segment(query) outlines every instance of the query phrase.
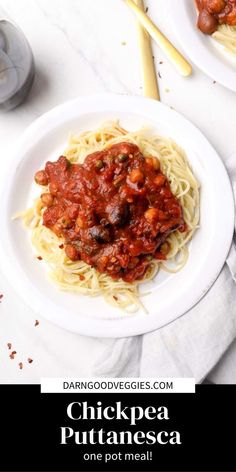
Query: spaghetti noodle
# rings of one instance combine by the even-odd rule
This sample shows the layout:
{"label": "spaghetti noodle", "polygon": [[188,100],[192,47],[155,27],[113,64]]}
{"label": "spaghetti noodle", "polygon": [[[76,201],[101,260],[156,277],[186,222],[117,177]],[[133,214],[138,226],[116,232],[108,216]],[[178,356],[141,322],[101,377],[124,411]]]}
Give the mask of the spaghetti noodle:
{"label": "spaghetti noodle", "polygon": [[223,45],[226,50],[236,55],[236,26],[231,26],[224,24],[225,25],[220,25],[215,33],[213,33],[212,37],[221,44]]}

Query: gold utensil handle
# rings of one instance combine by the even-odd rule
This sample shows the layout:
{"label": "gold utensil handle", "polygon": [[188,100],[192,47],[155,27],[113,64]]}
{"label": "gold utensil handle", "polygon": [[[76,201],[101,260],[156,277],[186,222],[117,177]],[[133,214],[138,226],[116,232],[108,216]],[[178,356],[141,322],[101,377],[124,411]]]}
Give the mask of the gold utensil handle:
{"label": "gold utensil handle", "polygon": [[[155,99],[160,100],[157,80],[156,73],[153,56],[150,36],[149,35],[142,25],[138,22],[137,26],[138,30],[138,35],[140,52],[141,58],[142,68],[143,88],[144,96]],[[143,0],[135,0],[136,4],[140,9],[144,10],[144,5]]]}
{"label": "gold utensil handle", "polygon": [[145,13],[135,4],[133,0],[125,0],[126,4],[134,11],[137,17],[140,22],[146,29],[150,35],[156,42],[160,48],[167,56],[176,68],[181,75],[185,76],[189,76],[192,72],[192,68],[190,64],[182,55],[172,44],[161,32]]}

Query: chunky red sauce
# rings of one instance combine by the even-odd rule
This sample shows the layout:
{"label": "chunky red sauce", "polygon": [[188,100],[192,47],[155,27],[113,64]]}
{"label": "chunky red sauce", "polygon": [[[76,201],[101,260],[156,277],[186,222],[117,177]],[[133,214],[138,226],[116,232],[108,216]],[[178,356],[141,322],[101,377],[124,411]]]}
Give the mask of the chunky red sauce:
{"label": "chunky red sauce", "polygon": [[236,0],[196,0],[197,6],[199,11],[198,22],[198,26],[201,31],[206,34],[211,34],[215,32],[219,24],[227,24],[231,26],[236,26]]}
{"label": "chunky red sauce", "polygon": [[66,255],[73,261],[81,259],[102,273],[106,273],[115,279],[122,277],[125,281],[131,282],[143,277],[152,259],[165,259],[170,248],[165,240],[170,233],[175,230],[186,231],[181,205],[171,191],[167,179],[160,170],[160,162],[155,158],[150,157],[145,158],[136,145],[126,142],[112,146],[101,152],[96,152],[87,156],[82,164],[71,164],[63,155],[55,162],[47,162],[44,170],[37,172],[35,176],[36,182],[41,185],[49,185],[49,192],[40,195],[45,209],[43,216],[43,224],[60,237],[64,238]]}

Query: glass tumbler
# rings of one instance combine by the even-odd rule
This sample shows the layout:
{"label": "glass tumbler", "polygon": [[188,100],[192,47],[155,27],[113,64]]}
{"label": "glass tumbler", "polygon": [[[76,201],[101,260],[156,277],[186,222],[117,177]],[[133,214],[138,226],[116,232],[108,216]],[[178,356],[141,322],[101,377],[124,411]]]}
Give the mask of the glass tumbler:
{"label": "glass tumbler", "polygon": [[34,61],[32,52],[28,42],[23,33],[12,21],[4,18],[0,11],[0,111],[5,110],[9,110],[19,105],[26,97],[32,85],[34,77]]}

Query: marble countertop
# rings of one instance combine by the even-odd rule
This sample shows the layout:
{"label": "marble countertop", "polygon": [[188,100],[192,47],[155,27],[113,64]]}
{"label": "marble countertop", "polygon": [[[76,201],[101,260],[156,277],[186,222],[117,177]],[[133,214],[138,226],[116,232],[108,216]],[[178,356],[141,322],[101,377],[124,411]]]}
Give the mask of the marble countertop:
{"label": "marble countertop", "polygon": [[[134,16],[122,0],[41,0],[1,0],[1,8],[22,28],[32,47],[36,64],[36,77],[31,91],[25,103],[13,111],[0,114],[1,169],[0,184],[10,163],[8,157],[12,144],[34,119],[58,104],[81,95],[109,92],[124,94],[142,95],[142,84]],[[102,340],[79,336],[65,331],[40,318],[23,303],[5,279],[3,267],[0,276],[0,292],[4,295],[0,304],[0,383],[27,382],[39,382],[41,377],[52,376],[89,376],[94,362],[106,347],[114,342],[110,339]],[[192,77],[185,79],[179,76],[154,44],[154,54],[156,66],[159,72],[159,84],[162,101],[171,106],[184,115],[203,131],[206,136],[223,158],[236,151],[235,131],[236,127],[235,94],[214,82],[195,67]],[[165,0],[150,0],[145,3],[149,8],[149,14],[165,33],[177,44],[173,32],[169,30],[169,21]],[[14,360],[9,359],[8,343],[12,343],[12,347],[17,353]],[[18,363],[24,362],[24,368],[20,371]],[[35,319],[39,320],[39,324],[35,327]],[[27,358],[32,358],[33,362],[29,364]]]}

